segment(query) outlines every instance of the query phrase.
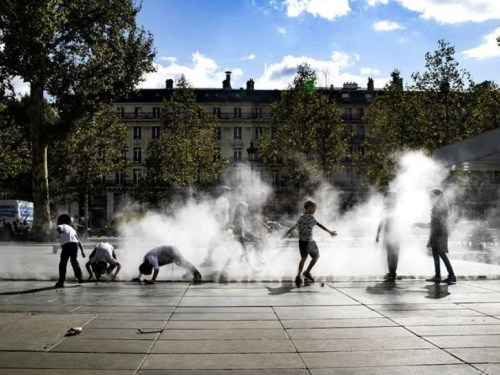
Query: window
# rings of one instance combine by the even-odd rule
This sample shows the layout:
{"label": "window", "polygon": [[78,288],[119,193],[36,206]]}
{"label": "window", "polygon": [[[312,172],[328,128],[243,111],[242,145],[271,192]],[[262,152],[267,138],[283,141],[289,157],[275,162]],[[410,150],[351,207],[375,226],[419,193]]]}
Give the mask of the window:
{"label": "window", "polygon": [[142,127],[140,126],[134,126],[133,129],[133,139],[142,139]]}
{"label": "window", "polygon": [[124,116],[124,115],[125,111],[124,113],[125,108],[123,107],[117,107],[117,113],[120,118],[123,118]]}
{"label": "window", "polygon": [[263,127],[259,127],[255,128],[255,139],[259,139],[263,134]]}
{"label": "window", "polygon": [[242,137],[242,128],[240,127],[234,127],[234,139],[240,139],[241,141]]}
{"label": "window", "polygon": [[140,181],[142,178],[142,171],[139,169],[134,169],[133,172],[133,181],[134,185],[138,185]]}
{"label": "window", "polygon": [[272,183],[273,185],[277,185],[278,181],[278,172],[277,170],[273,170],[272,173]]}
{"label": "window", "polygon": [[366,95],[365,93],[365,98],[367,102],[371,102],[373,99],[373,95],[368,93]]}
{"label": "window", "polygon": [[360,125],[359,127],[358,125],[358,139],[360,140],[364,140],[365,138],[365,127],[364,125]]}
{"label": "window", "polygon": [[348,183],[352,183],[354,178],[353,174],[353,170],[351,168],[347,168],[349,169],[346,169],[346,180]]}
{"label": "window", "polygon": [[233,153],[234,162],[241,162],[242,160],[242,151],[241,147],[234,147],[233,152]]}
{"label": "window", "polygon": [[217,127],[215,130],[216,135],[216,139],[219,140],[221,139],[221,127]]}
{"label": "window", "polygon": [[135,117],[138,118],[142,118],[142,107],[135,107]]}
{"label": "window", "polygon": [[363,118],[364,114],[364,108],[357,108],[356,111],[356,119],[360,120],[361,119]]}
{"label": "window", "polygon": [[214,159],[214,161],[220,161],[221,159],[221,148],[219,147],[217,148],[215,148]]}
{"label": "window", "polygon": [[277,129],[276,127],[272,127],[271,130],[271,139],[275,139],[277,135]]}
{"label": "window", "polygon": [[352,109],[350,108],[344,108],[344,116],[343,116],[345,120],[350,120],[352,117]]}
{"label": "window", "polygon": [[255,108],[255,118],[262,118],[262,108]]}
{"label": "window", "polygon": [[360,146],[358,149],[358,154],[362,156],[366,155],[365,154],[365,150],[363,146]]}
{"label": "window", "polygon": [[152,129],[152,139],[159,139],[160,137],[160,127],[158,126],[154,126],[150,129]]}
{"label": "window", "polygon": [[213,117],[218,118],[220,118],[221,114],[221,110],[220,107],[213,107],[212,109]]}
{"label": "window", "polygon": [[349,100],[350,96],[350,94],[348,93],[342,93],[341,98],[344,100]]}
{"label": "window", "polygon": [[116,185],[123,186],[124,184],[124,173],[122,172],[117,172],[115,176],[115,183]]}
{"label": "window", "polygon": [[134,147],[133,150],[133,161],[137,163],[141,163],[142,161],[142,148],[140,147]]}
{"label": "window", "polygon": [[234,108],[234,118],[241,118],[241,108]]}
{"label": "window", "polygon": [[160,118],[161,116],[161,107],[153,107],[153,118]]}

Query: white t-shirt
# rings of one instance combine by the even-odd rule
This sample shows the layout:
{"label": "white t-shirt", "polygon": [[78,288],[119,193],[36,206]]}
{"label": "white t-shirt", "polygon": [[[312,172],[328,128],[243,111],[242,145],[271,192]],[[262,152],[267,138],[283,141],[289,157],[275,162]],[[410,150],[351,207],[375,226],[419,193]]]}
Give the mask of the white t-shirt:
{"label": "white t-shirt", "polygon": [[222,196],[217,199],[215,203],[215,207],[217,219],[221,225],[226,226],[229,224],[229,208],[230,208],[228,200],[224,197]]}
{"label": "white t-shirt", "polygon": [[62,225],[57,226],[57,230],[60,236],[60,242],[61,246],[66,244],[67,243],[79,243],[76,232],[71,226],[64,224]]}
{"label": "white t-shirt", "polygon": [[95,249],[95,253],[90,260],[91,264],[94,264],[102,261],[108,263],[112,265],[116,265],[117,261],[113,258],[113,254],[114,248],[112,245],[107,242],[102,242],[97,245]]}

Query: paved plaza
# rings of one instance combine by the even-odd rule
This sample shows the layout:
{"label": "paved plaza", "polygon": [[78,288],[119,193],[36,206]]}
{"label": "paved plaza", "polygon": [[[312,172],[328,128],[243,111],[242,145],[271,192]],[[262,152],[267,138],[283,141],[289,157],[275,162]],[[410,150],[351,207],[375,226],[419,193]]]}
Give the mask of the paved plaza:
{"label": "paved plaza", "polygon": [[[0,281],[0,375],[107,374],[111,375],[206,374],[266,375],[270,374],[313,375],[394,374],[500,374],[500,280],[464,280],[455,285],[433,285],[421,280],[403,280],[395,283],[373,282],[326,282],[323,288],[320,282],[298,288],[293,283],[205,283],[197,285],[179,282],[161,282],[151,286],[129,282],[76,284],[69,282],[65,289],[52,289],[53,282],[33,281]],[[84,327],[80,336],[63,337],[70,327]]]}

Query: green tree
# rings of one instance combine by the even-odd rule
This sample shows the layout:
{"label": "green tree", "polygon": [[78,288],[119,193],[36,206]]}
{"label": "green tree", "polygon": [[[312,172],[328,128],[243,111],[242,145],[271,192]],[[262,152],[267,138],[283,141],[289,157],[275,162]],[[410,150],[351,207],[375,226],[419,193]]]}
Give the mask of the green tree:
{"label": "green tree", "polygon": [[173,93],[171,98],[164,103],[162,114],[163,119],[159,139],[150,142],[146,151],[146,176],[139,190],[143,200],[147,200],[153,204],[158,204],[166,189],[173,187],[186,187],[195,184],[199,186],[209,185],[218,179],[227,162],[216,157],[216,133],[217,123],[211,114],[207,113],[205,109],[197,103],[195,92],[182,74],[177,83],[177,88]]}
{"label": "green tree", "polygon": [[338,108],[329,96],[327,91],[320,91],[315,89],[316,73],[306,64],[298,67],[293,83],[289,85],[288,89],[283,91],[280,100],[272,105],[272,125],[275,129],[275,137],[271,138],[266,136],[261,137],[260,145],[264,154],[273,162],[282,162],[284,174],[289,183],[298,186],[302,186],[312,177],[318,177],[340,165],[336,162],[346,155],[347,141],[350,135],[342,119]]}
{"label": "green tree", "polygon": [[146,72],[153,70],[152,36],[136,25],[136,17],[141,8],[131,0],[38,0],[3,0],[0,4],[0,44],[4,46],[0,51],[0,81],[7,81],[17,75],[30,84],[31,109],[30,114],[30,128],[33,186],[33,198],[35,209],[34,234],[42,236],[48,232],[50,219],[47,162],[48,133],[44,119],[44,92],[52,97],[59,116],[63,119],[82,118],[97,111],[101,103],[111,103],[117,96],[125,94],[134,88]]}
{"label": "green tree", "polygon": [[55,146],[56,152],[51,153],[54,161],[52,170],[58,175],[59,190],[63,193],[76,191],[83,200],[85,222],[84,227],[84,235],[87,236],[88,230],[89,199],[93,188],[99,187],[102,183],[102,178],[113,173],[123,170],[124,166],[123,150],[128,138],[128,129],[126,124],[118,120],[115,108],[110,105],[104,105],[97,112],[81,118],[77,122],[74,127],[74,131],[57,141]]}

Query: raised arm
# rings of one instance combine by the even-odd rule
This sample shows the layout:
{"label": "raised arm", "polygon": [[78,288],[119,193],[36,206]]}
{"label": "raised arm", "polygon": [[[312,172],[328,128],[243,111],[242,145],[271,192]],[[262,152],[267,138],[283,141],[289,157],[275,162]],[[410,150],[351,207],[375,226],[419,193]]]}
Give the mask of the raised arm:
{"label": "raised arm", "polygon": [[320,223],[318,222],[315,224],[320,228],[328,233],[333,237],[334,237],[338,234],[336,233],[338,232],[334,231],[328,229]]}
{"label": "raised arm", "polygon": [[285,234],[284,233],[283,239],[287,237],[290,233],[294,231],[297,226],[297,224],[295,224],[290,228],[289,229]]}
{"label": "raised arm", "polygon": [[376,237],[376,242],[379,242],[379,236],[384,224],[383,220],[381,220],[378,226]]}

